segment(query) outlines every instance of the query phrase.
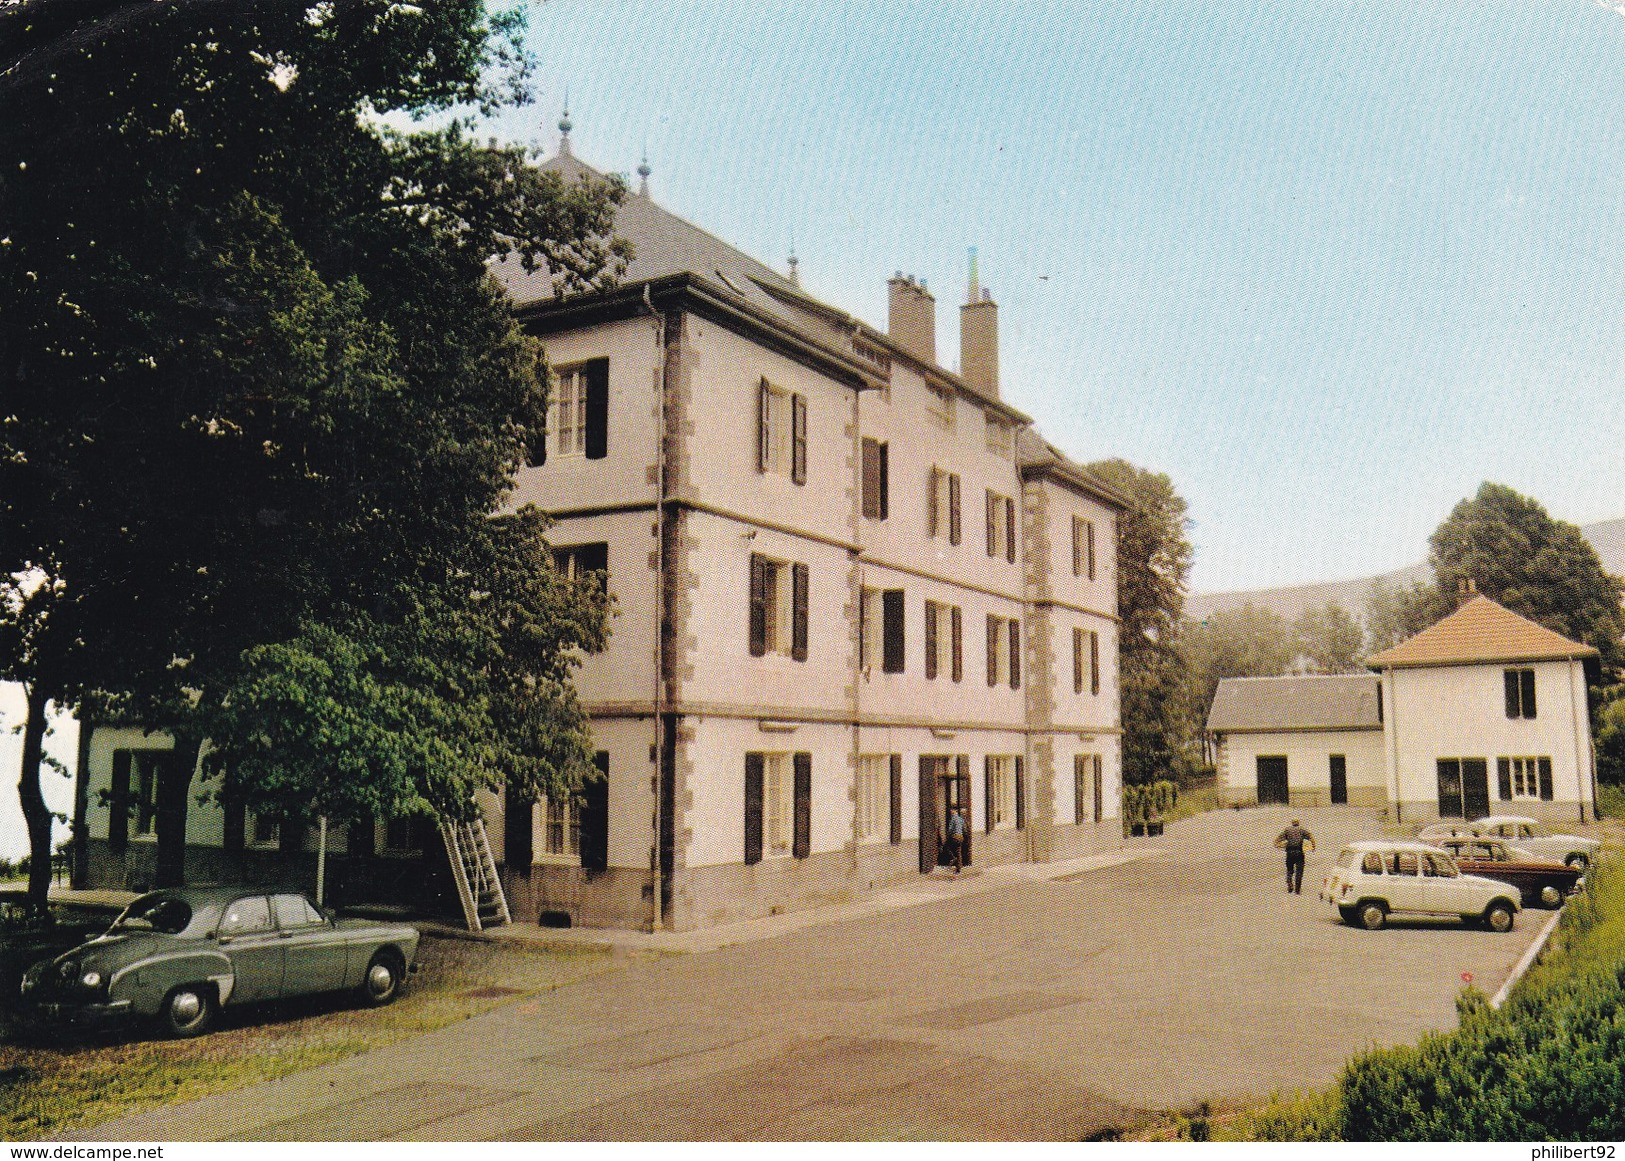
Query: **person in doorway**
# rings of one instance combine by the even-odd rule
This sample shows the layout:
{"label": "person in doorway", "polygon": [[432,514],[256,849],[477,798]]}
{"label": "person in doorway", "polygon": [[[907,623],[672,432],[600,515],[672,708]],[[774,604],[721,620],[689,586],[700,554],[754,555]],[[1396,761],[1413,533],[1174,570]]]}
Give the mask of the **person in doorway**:
{"label": "person in doorway", "polygon": [[949,812],[946,826],[947,834],[947,843],[956,874],[961,873],[964,856],[964,842],[967,824],[961,808]]}
{"label": "person in doorway", "polygon": [[1273,844],[1286,852],[1287,893],[1301,893],[1305,861],[1305,846],[1312,852],[1315,848],[1315,841],[1311,832],[1302,826],[1299,818],[1293,818],[1289,826],[1282,831]]}

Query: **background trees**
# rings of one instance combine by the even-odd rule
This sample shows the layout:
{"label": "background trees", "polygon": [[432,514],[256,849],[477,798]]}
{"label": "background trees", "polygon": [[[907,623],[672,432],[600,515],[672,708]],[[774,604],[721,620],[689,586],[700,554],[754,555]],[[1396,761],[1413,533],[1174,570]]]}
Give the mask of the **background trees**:
{"label": "background trees", "polygon": [[[588,766],[583,732],[566,676],[572,656],[602,639],[604,604],[548,568],[542,520],[529,513],[492,521],[545,409],[545,367],[484,271],[490,255],[510,251],[529,269],[547,268],[560,289],[611,281],[627,253],[608,237],[619,184],[568,185],[529,166],[520,151],[475,145],[468,121],[408,133],[385,128],[380,113],[422,114],[517,99],[529,64],[518,49],[519,22],[468,0],[421,5],[362,0],[317,3],[91,2],[76,5],[21,3],[0,15],[0,524],[4,666],[38,698],[73,704],[94,689],[110,695],[109,710],[172,733],[181,754],[159,786],[160,882],[179,881],[192,762],[205,735],[237,761],[252,793],[342,810],[462,809],[473,787],[509,778],[560,789]],[[343,755],[370,792],[314,798],[316,764]],[[388,705],[409,744],[337,727]],[[499,746],[486,723],[531,723]],[[38,773],[24,761],[23,802]],[[269,738],[290,744],[281,769]]]}

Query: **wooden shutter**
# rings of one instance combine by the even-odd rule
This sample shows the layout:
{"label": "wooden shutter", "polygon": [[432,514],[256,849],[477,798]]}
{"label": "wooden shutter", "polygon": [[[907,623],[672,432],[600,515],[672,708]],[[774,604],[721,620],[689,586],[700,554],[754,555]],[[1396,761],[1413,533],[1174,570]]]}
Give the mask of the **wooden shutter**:
{"label": "wooden shutter", "polygon": [[941,524],[939,509],[939,489],[943,472],[934,466],[929,470],[928,481],[927,510],[928,538],[934,538],[938,535]]}
{"label": "wooden shutter", "polygon": [[793,755],[794,783],[794,811],[793,858],[806,859],[810,853],[811,791],[812,755],[807,752],[799,752]]}
{"label": "wooden shutter", "polygon": [[1024,771],[1024,757],[1018,754],[1014,759],[1015,825],[1017,829],[1024,829],[1026,825],[1026,813]]}
{"label": "wooden shutter", "polygon": [[1510,759],[1501,756],[1497,761],[1498,795],[1501,800],[1506,801],[1512,799],[1512,790],[1510,764]]}
{"label": "wooden shutter", "polygon": [[808,655],[808,628],[809,570],[807,564],[798,562],[791,565],[792,583],[792,659],[805,662]]}
{"label": "wooden shutter", "polygon": [[894,753],[889,756],[889,840],[892,845],[899,845],[902,840],[902,755]]}
{"label": "wooden shutter", "polygon": [[580,809],[579,855],[582,868],[590,872],[602,872],[608,870],[608,819],[609,755],[607,751],[597,751],[593,760],[599,776],[587,780],[583,786],[583,800]]}
{"label": "wooden shutter", "polygon": [[130,750],[120,749],[113,752],[109,802],[108,844],[111,851],[118,852],[124,850],[127,844],[130,779],[132,754]]}
{"label": "wooden shutter", "polygon": [[995,789],[992,757],[984,755],[984,822],[986,833],[992,833],[995,828]]}
{"label": "wooden shutter", "polygon": [[762,860],[763,846],[764,755],[760,753],[747,753],[745,757],[744,810],[744,863],[755,864]]}
{"label": "wooden shutter", "polygon": [[989,558],[996,556],[997,522],[997,498],[990,489],[986,494],[985,504],[986,538],[986,554]]}
{"label": "wooden shutter", "polygon": [[510,873],[517,872],[528,875],[533,862],[533,801],[528,795],[524,795],[512,783],[504,786],[504,863]]}
{"label": "wooden shutter", "polygon": [[797,393],[791,396],[792,412],[792,480],[795,484],[805,485],[807,472],[807,407],[805,395]]}
{"label": "wooden shutter", "polygon": [[1072,634],[1073,683],[1075,693],[1081,693],[1083,689],[1083,648],[1084,632],[1081,628],[1073,627]]}
{"label": "wooden shutter", "polygon": [[1093,522],[1086,522],[1085,526],[1086,536],[1086,548],[1087,578],[1092,581],[1096,578],[1095,526]]}
{"label": "wooden shutter", "polygon": [[1102,759],[1100,755],[1094,755],[1092,760],[1093,774],[1093,816],[1096,823],[1100,822],[1103,817],[1103,790]]}
{"label": "wooden shutter", "polygon": [[597,358],[587,362],[580,372],[585,378],[585,459],[604,459],[607,453],[609,358]]}
{"label": "wooden shutter", "polygon": [[882,594],[882,620],[883,624],[882,665],[883,673],[902,673],[905,669],[905,619],[903,590],[885,590]]}
{"label": "wooden shutter", "polygon": [[1101,676],[1099,639],[1098,632],[1091,630],[1089,634],[1090,666],[1090,683],[1092,695],[1099,695],[1101,687]]}
{"label": "wooden shutter", "polygon": [[1542,800],[1551,801],[1554,797],[1554,785],[1551,759],[1547,757],[1539,757],[1538,762],[1539,796]]}
{"label": "wooden shutter", "polygon": [[861,494],[862,514],[865,518],[878,519],[882,517],[881,482],[881,445],[875,440],[865,437],[861,443]]}
{"label": "wooden shutter", "polygon": [[964,854],[963,861],[968,865],[972,862],[971,791],[970,761],[968,756],[960,755],[955,758],[956,780],[958,784],[958,799],[966,811],[966,825],[962,841]]}
{"label": "wooden shutter", "polygon": [[889,516],[889,445],[883,442],[879,447],[879,518],[885,521]]}
{"label": "wooden shutter", "polygon": [[1510,719],[1520,717],[1520,690],[1517,670],[1508,669],[1504,671],[1505,716]]}
{"label": "wooden shutter", "polygon": [[998,654],[1001,629],[1000,618],[988,614],[986,628],[987,685],[991,687],[998,685]]}
{"label": "wooden shutter", "polygon": [[1009,643],[1009,684],[1012,689],[1020,689],[1021,681],[1021,648],[1020,625],[1019,619],[1011,618],[1008,623]]}
{"label": "wooden shutter", "polygon": [[758,471],[764,473],[768,470],[771,456],[772,438],[771,422],[772,410],[771,403],[772,391],[767,379],[763,378],[760,383],[758,397]]}
{"label": "wooden shutter", "polygon": [[1086,773],[1087,755],[1074,755],[1074,824],[1083,824],[1086,820],[1086,790],[1087,778]]}
{"label": "wooden shutter", "polygon": [[1016,531],[1015,508],[1014,500],[1006,497],[1003,502],[1006,532],[1006,541],[1005,548],[1007,561],[1013,564],[1016,560]]}
{"label": "wooden shutter", "polygon": [[1535,683],[1535,674],[1533,669],[1525,669],[1520,671],[1522,716],[1526,719],[1533,719],[1537,717]]}
{"label": "wooden shutter", "polygon": [[956,546],[961,543],[962,535],[960,480],[956,473],[951,473],[948,478],[949,520],[949,544]]}
{"label": "wooden shutter", "polygon": [[942,836],[939,832],[936,799],[938,786],[935,759],[921,755],[918,762],[919,843],[919,869],[922,874],[930,873],[936,865],[939,856]]}
{"label": "wooden shutter", "polygon": [[937,677],[938,667],[938,607],[934,602],[927,600],[924,607],[924,649],[925,677],[929,680]]}
{"label": "wooden shutter", "polygon": [[763,656],[766,652],[768,618],[770,614],[768,595],[768,578],[769,564],[766,559],[757,554],[752,554],[750,560],[749,601],[749,651],[752,656]]}
{"label": "wooden shutter", "polygon": [[1082,575],[1082,520],[1074,515],[1072,519],[1072,572],[1075,577]]}
{"label": "wooden shutter", "polygon": [[952,680],[959,683],[963,678],[963,634],[961,609],[956,605],[950,608],[950,618],[952,670]]}

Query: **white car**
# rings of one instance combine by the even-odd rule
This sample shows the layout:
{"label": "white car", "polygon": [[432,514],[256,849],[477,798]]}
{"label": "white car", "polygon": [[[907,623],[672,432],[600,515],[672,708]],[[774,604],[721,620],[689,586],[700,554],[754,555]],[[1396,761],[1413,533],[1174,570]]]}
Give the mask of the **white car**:
{"label": "white car", "polygon": [[1493,815],[1477,819],[1474,825],[1482,834],[1503,839],[1532,854],[1559,860],[1583,872],[1596,857],[1601,848],[1600,840],[1564,834],[1554,834],[1543,824],[1534,818],[1511,815]]}
{"label": "white car", "polygon": [[1319,896],[1333,906],[1346,924],[1377,930],[1385,925],[1390,915],[1455,916],[1499,932],[1511,931],[1520,905],[1518,890],[1506,883],[1462,873],[1449,852],[1417,842],[1365,841],[1352,843],[1342,849],[1322,886]]}

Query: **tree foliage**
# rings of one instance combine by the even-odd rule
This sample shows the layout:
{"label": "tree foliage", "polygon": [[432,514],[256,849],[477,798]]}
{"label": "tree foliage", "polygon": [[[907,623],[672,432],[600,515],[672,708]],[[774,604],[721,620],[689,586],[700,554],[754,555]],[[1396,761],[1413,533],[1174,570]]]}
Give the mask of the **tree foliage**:
{"label": "tree foliage", "polygon": [[1360,659],[1364,651],[1364,631],[1359,621],[1337,602],[1329,600],[1325,605],[1305,609],[1293,623],[1292,629],[1297,664],[1305,672],[1317,674],[1341,674],[1361,671]]}
{"label": "tree foliage", "polygon": [[[609,235],[619,183],[570,185],[529,165],[522,151],[475,145],[468,121],[408,133],[385,128],[380,113],[423,114],[513,98],[526,72],[515,17],[487,17],[476,0],[410,5],[374,0],[309,3],[90,2],[73,5],[22,3],[0,13],[0,437],[0,580],[45,572],[52,601],[30,605],[29,650],[8,649],[7,666],[26,663],[53,700],[104,690],[113,710],[173,733],[184,756],[211,735],[261,795],[305,795],[363,713],[393,708],[406,742],[360,730],[346,771],[381,781],[353,798],[330,797],[335,810],[423,805],[462,810],[472,788],[510,775],[536,785],[538,761],[563,778],[587,764],[580,718],[559,668],[601,638],[603,609],[546,568],[542,521],[530,514],[493,522],[545,409],[545,368],[485,270],[497,252],[551,274],[557,289],[607,285],[628,255]],[[159,789],[160,880],[178,876],[190,764]],[[300,755],[279,771],[262,741],[274,736]],[[497,726],[528,720],[522,744],[492,741]],[[511,582],[516,561],[540,566],[530,588]],[[258,695],[260,721],[240,710]]]}
{"label": "tree foliage", "polygon": [[1403,588],[1394,587],[1378,577],[1368,592],[1364,614],[1367,654],[1372,655],[1393,647],[1424,629],[1437,618],[1434,587],[1417,582]]}
{"label": "tree foliage", "polygon": [[1117,545],[1120,683],[1124,780],[1136,784],[1153,782],[1172,773],[1186,774],[1194,758],[1191,746],[1194,735],[1180,699],[1180,668],[1176,645],[1191,560],[1186,506],[1168,476],[1113,459],[1090,464],[1087,469],[1132,500],[1131,507],[1119,516]]}
{"label": "tree foliage", "polygon": [[1275,676],[1289,673],[1298,651],[1292,626],[1274,610],[1247,602],[1238,608],[1217,610],[1199,622],[1187,620],[1181,631],[1179,649],[1184,677],[1183,698],[1196,722],[1205,722],[1219,682],[1225,678]]}

